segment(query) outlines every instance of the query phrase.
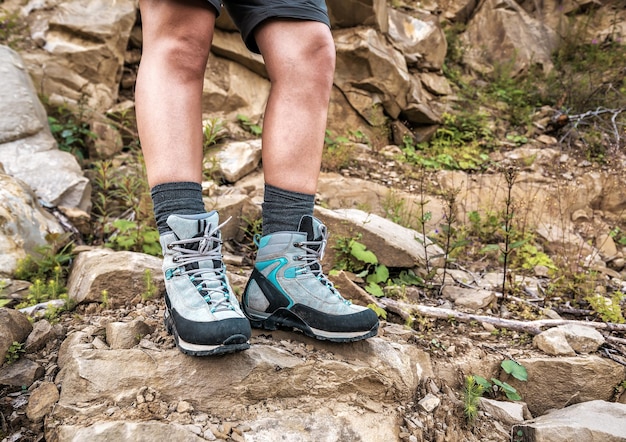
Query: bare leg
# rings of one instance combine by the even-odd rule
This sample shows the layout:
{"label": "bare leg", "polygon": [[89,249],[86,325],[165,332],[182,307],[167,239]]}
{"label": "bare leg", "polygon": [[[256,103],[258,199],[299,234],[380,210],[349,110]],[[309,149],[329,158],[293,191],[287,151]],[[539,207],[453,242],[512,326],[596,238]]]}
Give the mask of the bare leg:
{"label": "bare leg", "polygon": [[335,47],[329,28],[322,23],[310,21],[271,20],[263,24],[256,30],[255,37],[265,61],[272,85],[265,115],[263,131],[263,165],[266,182],[273,186],[300,193],[315,194],[319,175],[328,108],[335,64]]}
{"label": "bare leg", "polygon": [[139,0],[142,17],[143,41],[142,58],[137,80],[136,93],[137,123],[150,186],[171,182],[202,182],[202,150],[201,105],[203,81],[212,38],[215,15],[213,8],[205,0]]}

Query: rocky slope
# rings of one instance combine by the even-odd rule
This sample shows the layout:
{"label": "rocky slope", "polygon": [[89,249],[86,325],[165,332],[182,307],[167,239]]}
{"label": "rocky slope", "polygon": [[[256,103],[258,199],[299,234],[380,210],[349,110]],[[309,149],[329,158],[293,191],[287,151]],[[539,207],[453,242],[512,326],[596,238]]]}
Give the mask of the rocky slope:
{"label": "rocky slope", "polygon": [[[430,139],[460,98],[443,71],[450,52],[443,26],[462,25],[463,63],[471,72],[486,72],[512,60],[510,75],[534,68],[549,70],[565,16],[583,20],[587,11],[598,8],[585,32],[590,41],[626,36],[624,13],[618,2],[543,2],[540,10],[535,2],[458,1],[387,4],[383,1],[328,1],[339,59],[328,127],[331,148],[347,149],[352,160],[321,176],[316,214],[329,226],[334,246],[341,249],[341,239],[358,238],[395,277],[412,274],[423,277],[426,284],[391,284],[381,299],[366,293],[363,279],[345,270],[331,276],[348,299],[386,311],[378,337],[345,346],[312,340],[292,331],[254,332],[250,351],[212,359],[182,356],[164,330],[160,259],[142,253],[106,250],[99,244],[74,247],[67,287],[70,311],[52,311],[67,305],[65,299],[18,311],[12,308],[38,286],[12,278],[20,261],[68,230],[75,242],[102,237],[96,218],[100,195],[96,160],[108,159],[118,176],[138,176],[132,124],[132,84],[142,45],[135,1],[25,3],[13,0],[2,3],[12,15],[1,24],[25,23],[27,38],[13,38],[0,52],[0,273],[4,275],[2,295],[8,306],[0,312],[0,392],[0,435],[3,441],[145,440],[320,441],[505,441],[626,440],[625,329],[620,325],[607,326],[592,312],[567,303],[569,293],[543,262],[505,275],[497,254],[479,255],[469,245],[453,264],[444,264],[445,242],[430,243],[446,227],[461,230],[471,239],[471,213],[500,213],[508,197],[514,201],[516,218],[535,232],[546,255],[585,263],[567,275],[591,271],[594,278],[573,279],[571,284],[592,285],[591,292],[607,300],[626,285],[624,254],[615,229],[624,217],[624,158],[617,151],[610,162],[596,163],[569,149],[549,129],[555,109],[540,109],[532,115],[533,128],[523,140],[509,137],[498,119],[493,124],[499,141],[482,173],[447,169],[423,174],[400,159],[406,136],[415,142]],[[207,122],[223,121],[223,143],[207,152],[206,207],[233,219],[224,230],[231,282],[240,291],[245,284],[254,252],[249,237],[258,216],[262,177],[260,142],[238,124],[237,114],[259,125],[269,85],[261,58],[246,52],[226,17],[221,18],[203,92]],[[84,170],[74,156],[58,149],[38,94],[50,105],[63,103],[76,111],[88,109],[89,130],[97,134],[86,153],[93,169]],[[469,374],[508,383],[523,399],[507,400],[504,389],[485,392],[470,423],[464,390]],[[512,360],[527,369],[528,381],[516,380],[500,364]],[[329,247],[326,268],[336,266],[342,255]],[[508,187],[503,170],[516,167],[516,184]],[[132,214],[146,213],[144,199],[136,199]],[[553,320],[518,329],[523,320]],[[504,277],[515,291],[502,293]],[[351,143],[336,139],[351,133]]]}

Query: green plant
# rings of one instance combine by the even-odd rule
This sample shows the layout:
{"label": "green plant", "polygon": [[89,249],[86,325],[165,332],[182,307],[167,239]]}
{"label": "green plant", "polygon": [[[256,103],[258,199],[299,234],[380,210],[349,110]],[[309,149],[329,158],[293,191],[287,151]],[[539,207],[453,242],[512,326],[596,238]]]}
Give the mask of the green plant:
{"label": "green plant", "polygon": [[328,171],[338,171],[349,166],[353,163],[355,155],[355,147],[349,138],[340,136],[333,138],[332,133],[328,129],[324,139],[325,147],[322,153],[322,169]]}
{"label": "green plant", "polygon": [[111,307],[111,302],[109,296],[108,290],[104,289],[106,290],[102,290],[101,295],[101,301],[100,305],[102,309],[107,309]]}
{"label": "green plant", "polygon": [[205,152],[211,146],[218,143],[217,142],[225,136],[225,128],[223,122],[218,118],[212,118],[203,122],[203,148]]}
{"label": "green plant", "polygon": [[451,189],[442,195],[445,204],[444,209],[443,221],[440,225],[441,232],[437,232],[442,239],[444,255],[444,262],[442,278],[442,287],[446,282],[447,272],[450,263],[456,259],[452,256],[454,251],[460,249],[469,244],[469,240],[458,234],[457,225],[457,218],[455,210],[455,205],[459,190],[457,189]]}
{"label": "green plant", "polygon": [[464,412],[467,422],[471,425],[473,424],[478,414],[478,407],[482,396],[484,392],[484,386],[477,382],[475,376],[469,375],[465,377],[465,385],[463,391],[463,398]]}
{"label": "green plant", "polygon": [[622,324],[626,322],[622,312],[621,303],[626,297],[621,291],[615,291],[610,298],[596,293],[585,297],[585,299],[590,305],[594,312],[604,321],[613,323]]}
{"label": "green plant", "polygon": [[442,117],[443,123],[429,142],[414,144],[412,138],[405,136],[402,150],[405,161],[428,169],[471,170],[482,170],[489,164],[490,160],[488,154],[493,136],[485,123],[487,115],[478,113],[474,114],[462,113],[455,115],[444,113]]}
{"label": "green plant", "polygon": [[69,239],[71,234],[65,233],[50,233],[45,236],[46,244],[36,247],[35,252],[18,261],[15,273],[16,278],[32,282],[36,279],[47,280],[52,277],[62,280],[65,275],[72,258],[72,251],[74,244]]}
{"label": "green plant", "polygon": [[60,150],[72,153],[81,161],[89,157],[88,146],[89,141],[95,139],[97,136],[90,128],[84,105],[80,104],[76,113],[65,105],[56,107],[48,105],[48,121],[51,132],[58,144]]}
{"label": "green plant", "polygon": [[145,269],[143,275],[144,287],[145,287],[144,291],[141,296],[143,301],[149,300],[155,297],[158,292],[158,286],[154,282],[152,273],[150,269]]}
{"label": "green plant", "polygon": [[544,252],[539,250],[538,247],[528,242],[526,242],[517,249],[514,256],[514,263],[520,267],[527,270],[531,270],[538,266],[543,266],[553,271],[558,270],[553,260]]}
{"label": "green plant", "polygon": [[13,49],[18,49],[19,45],[24,41],[27,40],[28,32],[28,27],[26,23],[20,20],[19,9],[12,12],[8,12],[4,10],[0,9],[0,44],[8,46]]}
{"label": "green plant", "polygon": [[364,278],[367,284],[365,290],[374,296],[379,297],[385,296],[379,284],[388,282],[389,276],[389,270],[383,264],[379,264],[378,260],[375,254],[366,248],[366,246],[358,241],[359,237],[355,238],[350,238],[340,237],[333,248],[338,252],[338,258],[335,269],[351,271]]}
{"label": "green plant", "polygon": [[0,280],[0,308],[4,307],[11,303],[13,299],[5,298],[5,295],[4,291],[7,285],[6,281]]}
{"label": "green plant", "polygon": [[371,309],[376,313],[378,317],[386,320],[387,318],[387,314],[386,310],[380,307],[373,303],[372,304],[368,304],[367,307]]}
{"label": "green plant", "polygon": [[250,133],[255,136],[261,136],[262,132],[262,128],[258,124],[252,123],[249,117],[238,113],[237,118],[239,125],[244,129]]}
{"label": "green plant", "polygon": [[114,169],[112,161],[107,160],[97,161],[92,163],[92,172],[91,179],[93,186],[92,198],[93,204],[93,213],[101,218],[101,222],[105,223],[115,204],[110,195],[115,186],[114,181]]}
{"label": "green plant", "polygon": [[[73,243],[68,241],[69,234],[48,234],[46,238],[48,243],[37,248],[35,253],[30,255],[23,259],[18,261],[15,277],[32,283],[25,300],[17,305],[16,308],[23,308],[56,299],[61,299],[65,301],[65,309],[71,308],[65,285],[69,266],[71,262]],[[60,309],[51,308],[46,314],[51,318],[57,315]]]}
{"label": "green plant", "polygon": [[23,344],[16,341],[13,341],[6,353],[5,360],[7,364],[12,364],[20,358],[21,354],[25,353],[23,346]]}
{"label": "green plant", "polygon": [[118,219],[111,224],[105,226],[105,233],[109,233],[108,241],[105,245],[115,250],[124,250],[141,252],[156,256],[161,253],[160,238],[158,230],[150,226],[146,226],[140,223],[124,219]]}
{"label": "green plant", "polygon": [[[482,387],[484,392],[488,392],[494,395],[501,390],[509,400],[517,401],[522,399],[518,392],[514,387],[507,383],[498,379],[493,378],[489,381],[483,377],[474,374],[473,379]],[[508,359],[501,362],[501,368],[508,374],[521,381],[527,381],[528,375],[525,367],[513,360]]]}

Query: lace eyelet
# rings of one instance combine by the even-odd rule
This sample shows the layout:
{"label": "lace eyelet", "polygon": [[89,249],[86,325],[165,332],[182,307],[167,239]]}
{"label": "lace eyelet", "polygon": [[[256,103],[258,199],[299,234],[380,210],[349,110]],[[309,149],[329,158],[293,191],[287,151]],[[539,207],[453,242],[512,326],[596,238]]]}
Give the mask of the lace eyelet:
{"label": "lace eyelet", "polygon": [[302,247],[302,243],[300,242],[296,242],[292,244],[294,245],[293,246],[298,248]]}
{"label": "lace eyelet", "polygon": [[173,248],[173,244],[168,244],[167,247],[168,250],[172,250]]}

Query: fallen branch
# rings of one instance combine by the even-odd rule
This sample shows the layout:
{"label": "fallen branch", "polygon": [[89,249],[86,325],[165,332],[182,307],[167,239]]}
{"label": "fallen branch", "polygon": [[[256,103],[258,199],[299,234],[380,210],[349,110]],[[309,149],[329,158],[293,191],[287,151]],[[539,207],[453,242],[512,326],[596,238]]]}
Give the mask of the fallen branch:
{"label": "fallen branch", "polygon": [[454,319],[463,322],[469,322],[474,321],[491,324],[497,327],[536,335],[541,333],[543,329],[570,324],[583,325],[606,331],[614,331],[626,333],[626,324],[618,324],[602,322],[591,322],[571,320],[548,319],[544,320],[524,321],[500,318],[496,317],[464,313],[449,309],[419,305],[413,305],[387,298],[382,298],[378,300],[388,311],[397,314],[405,320],[410,319],[415,313],[423,316],[441,319]]}

